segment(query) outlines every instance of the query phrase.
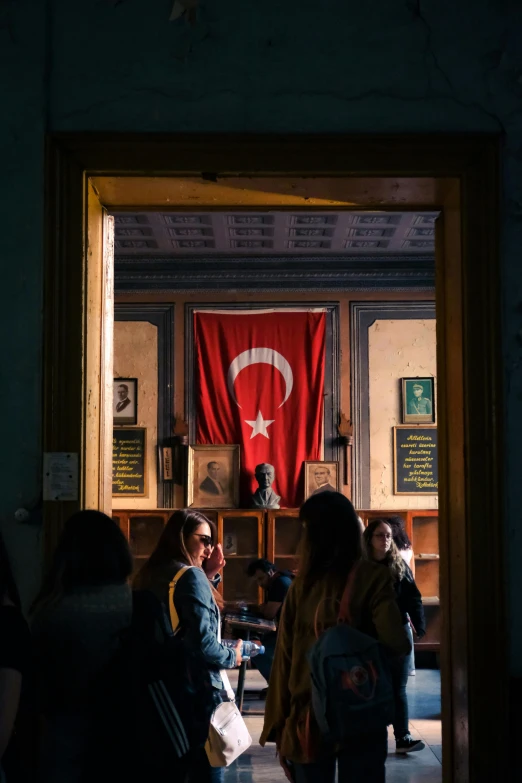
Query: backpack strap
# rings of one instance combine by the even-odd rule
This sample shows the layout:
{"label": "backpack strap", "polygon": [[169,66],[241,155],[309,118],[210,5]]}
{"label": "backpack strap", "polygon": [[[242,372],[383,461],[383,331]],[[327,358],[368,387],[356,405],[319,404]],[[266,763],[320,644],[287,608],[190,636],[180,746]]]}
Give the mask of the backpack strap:
{"label": "backpack strap", "polygon": [[174,594],[177,583],[184,573],[194,566],[184,565],[174,576],[169,585],[169,611],[171,624],[173,633],[176,633],[180,624],[179,616],[175,607],[174,600]]}
{"label": "backpack strap", "polygon": [[344,591],[341,599],[338,617],[338,623],[342,623],[351,624],[352,620],[351,609],[351,601],[355,579],[358,569],[358,563],[354,563],[350,571]]}

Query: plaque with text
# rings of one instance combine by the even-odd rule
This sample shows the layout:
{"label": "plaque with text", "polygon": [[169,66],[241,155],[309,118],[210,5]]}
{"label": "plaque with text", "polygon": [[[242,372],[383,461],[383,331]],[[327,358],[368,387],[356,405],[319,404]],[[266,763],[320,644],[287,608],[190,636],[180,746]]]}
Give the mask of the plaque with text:
{"label": "plaque with text", "polygon": [[438,475],[437,428],[432,426],[423,427],[422,426],[394,426],[394,494],[403,495],[438,495]]}
{"label": "plaque with text", "polygon": [[123,428],[119,427],[113,429],[113,457],[112,478],[113,486],[112,493],[113,497],[130,496],[138,497],[146,495],[146,428]]}

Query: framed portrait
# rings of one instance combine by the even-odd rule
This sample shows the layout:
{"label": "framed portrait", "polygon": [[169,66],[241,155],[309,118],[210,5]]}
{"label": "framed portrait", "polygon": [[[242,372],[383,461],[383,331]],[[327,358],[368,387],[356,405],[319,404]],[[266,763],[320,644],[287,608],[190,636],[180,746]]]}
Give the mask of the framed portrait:
{"label": "framed portrait", "polygon": [[314,495],[327,491],[339,491],[339,463],[331,461],[304,461],[305,483],[305,500]]}
{"label": "framed portrait", "polygon": [[402,424],[435,424],[435,400],[434,377],[401,378],[402,404]]}
{"label": "framed portrait", "polygon": [[240,446],[236,445],[193,445],[188,447],[187,494],[187,506],[195,508],[237,508],[239,504]]}
{"label": "framed portrait", "polygon": [[138,378],[115,378],[113,384],[113,422],[114,426],[136,425],[138,406],[137,400],[138,390]]}
{"label": "framed portrait", "polygon": [[223,535],[223,551],[225,556],[230,555],[237,555],[237,535],[234,533],[228,533]]}

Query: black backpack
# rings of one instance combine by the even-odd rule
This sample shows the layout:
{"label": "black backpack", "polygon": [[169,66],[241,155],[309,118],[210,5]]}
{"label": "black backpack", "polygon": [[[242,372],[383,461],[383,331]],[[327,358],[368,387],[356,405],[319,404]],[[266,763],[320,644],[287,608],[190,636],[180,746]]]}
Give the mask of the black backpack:
{"label": "black backpack", "polygon": [[208,671],[187,654],[179,634],[174,637],[163,603],[150,591],[134,591],[132,625],[122,633],[118,652],[97,682],[93,699],[93,727],[86,780],[111,781],[122,779],[127,781],[164,779],[166,770],[182,769],[189,751],[204,746],[214,705],[212,687]]}

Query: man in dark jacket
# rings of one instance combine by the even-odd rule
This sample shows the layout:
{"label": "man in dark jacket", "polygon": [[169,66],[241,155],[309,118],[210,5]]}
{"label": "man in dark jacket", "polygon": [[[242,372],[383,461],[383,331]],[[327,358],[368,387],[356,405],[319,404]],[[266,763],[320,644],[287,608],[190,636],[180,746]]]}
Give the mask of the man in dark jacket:
{"label": "man in dark jacket", "polygon": [[[278,571],[273,563],[265,559],[259,559],[251,562],[247,569],[247,575],[255,580],[259,586],[265,590],[265,601],[259,608],[261,615],[268,620],[273,620],[278,623],[282,610],[283,604],[293,579],[293,574],[289,571]],[[277,631],[263,634],[262,642],[265,647],[265,654],[252,658],[252,666],[258,669],[268,683],[274,657]]]}

